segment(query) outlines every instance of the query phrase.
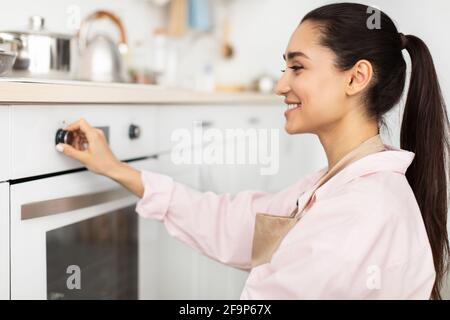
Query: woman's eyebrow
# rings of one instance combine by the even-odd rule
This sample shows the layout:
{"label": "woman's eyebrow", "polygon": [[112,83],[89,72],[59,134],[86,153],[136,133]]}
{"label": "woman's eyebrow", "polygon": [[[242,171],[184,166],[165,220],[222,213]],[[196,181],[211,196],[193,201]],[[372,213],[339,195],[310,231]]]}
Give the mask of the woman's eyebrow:
{"label": "woman's eyebrow", "polygon": [[[310,59],[307,55],[300,51],[295,51],[291,52],[288,52],[288,56],[287,54],[288,60],[291,60],[296,57],[299,56],[303,57],[307,59]],[[286,56],[287,55],[283,54],[283,58],[286,62]]]}

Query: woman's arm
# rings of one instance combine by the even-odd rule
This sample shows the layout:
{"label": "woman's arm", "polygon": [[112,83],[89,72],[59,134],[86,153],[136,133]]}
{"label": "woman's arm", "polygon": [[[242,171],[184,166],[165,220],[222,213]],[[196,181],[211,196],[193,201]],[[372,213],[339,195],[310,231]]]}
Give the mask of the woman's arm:
{"label": "woman's arm", "polygon": [[233,196],[229,194],[218,195],[212,192],[200,192],[175,181],[171,177],[153,172],[138,171],[124,163],[120,162],[112,153],[101,130],[93,128],[84,120],[79,120],[65,129],[74,132],[75,141],[72,146],[68,145],[58,145],[57,149],[70,157],[80,161],[91,171],[113,179],[141,198],[137,204],[136,210],[141,216],[162,221],[170,234],[206,255],[225,264],[242,269],[249,269],[251,265],[251,252],[256,212],[269,212],[274,214],[285,215],[291,213],[295,206],[295,201],[304,185],[306,180],[277,193],[273,194],[257,191],[242,191]]}
{"label": "woman's arm", "polygon": [[140,176],[140,172],[125,163],[120,162],[113,154],[108,145],[102,130],[91,127],[83,118],[68,126],[65,130],[70,131],[74,134],[74,145],[62,144],[57,145],[57,150],[72,158],[77,160],[84,164],[90,171],[111,178],[142,199],[144,192],[144,187]]}

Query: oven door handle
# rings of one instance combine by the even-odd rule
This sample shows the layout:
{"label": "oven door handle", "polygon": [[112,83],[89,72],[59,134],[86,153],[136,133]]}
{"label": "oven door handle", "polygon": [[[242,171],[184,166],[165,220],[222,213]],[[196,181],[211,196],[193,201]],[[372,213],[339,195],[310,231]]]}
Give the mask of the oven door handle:
{"label": "oven door handle", "polygon": [[21,220],[26,220],[59,214],[94,206],[128,197],[132,195],[130,192],[123,188],[116,188],[104,191],[73,196],[42,201],[28,203],[21,205]]}

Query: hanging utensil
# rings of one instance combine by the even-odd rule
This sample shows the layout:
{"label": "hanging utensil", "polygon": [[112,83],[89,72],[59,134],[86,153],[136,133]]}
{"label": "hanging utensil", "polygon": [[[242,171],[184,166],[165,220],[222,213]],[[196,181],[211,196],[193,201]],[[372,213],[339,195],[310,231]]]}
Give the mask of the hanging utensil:
{"label": "hanging utensil", "polygon": [[174,37],[183,37],[186,33],[186,29],[188,13],[187,10],[187,0],[172,0],[170,4],[169,12],[169,16],[168,35]]}
{"label": "hanging utensil", "polygon": [[223,39],[222,52],[222,56],[226,59],[230,59],[233,57],[234,53],[234,49],[229,39],[230,35],[230,22],[229,5],[228,3],[226,4],[224,21],[223,32]]}

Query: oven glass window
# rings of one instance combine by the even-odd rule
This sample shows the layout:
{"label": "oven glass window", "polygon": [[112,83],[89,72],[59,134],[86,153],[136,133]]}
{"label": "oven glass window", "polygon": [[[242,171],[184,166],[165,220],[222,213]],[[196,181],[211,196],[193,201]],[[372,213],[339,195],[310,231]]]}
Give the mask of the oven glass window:
{"label": "oven glass window", "polygon": [[138,218],[133,206],[108,213],[61,228],[46,232],[47,290],[47,298],[52,300],[59,299],[138,299]]}

